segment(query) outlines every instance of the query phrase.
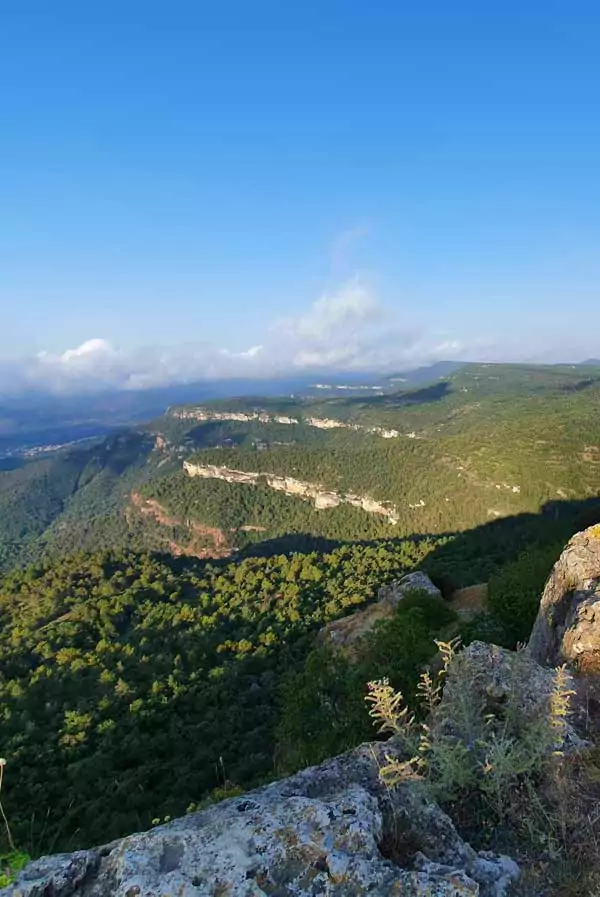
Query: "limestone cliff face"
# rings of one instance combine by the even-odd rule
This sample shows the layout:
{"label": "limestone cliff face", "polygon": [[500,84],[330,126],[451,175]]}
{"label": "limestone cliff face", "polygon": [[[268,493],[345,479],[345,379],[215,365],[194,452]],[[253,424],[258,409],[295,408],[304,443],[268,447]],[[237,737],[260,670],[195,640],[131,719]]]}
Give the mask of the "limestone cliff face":
{"label": "limestone cliff face", "polygon": [[213,421],[220,421],[245,422],[256,421],[262,423],[276,423],[286,425],[295,425],[304,424],[314,428],[327,430],[342,428],[379,436],[387,439],[400,437],[400,433],[396,429],[356,424],[334,419],[311,417],[301,419],[284,415],[270,414],[264,411],[248,412],[235,412],[231,411],[219,412],[208,410],[204,408],[195,408],[193,409],[174,409],[170,412],[172,416],[182,420]]}
{"label": "limestone cliff face", "polygon": [[545,587],[529,644],[533,657],[540,663],[554,666],[564,662],[575,663],[583,669],[600,670],[600,526],[593,526],[573,536],[555,565]]}
{"label": "limestone cliff face", "polygon": [[298,419],[283,415],[270,415],[265,412],[237,412],[229,411],[223,412],[209,411],[202,408],[195,409],[176,409],[171,411],[171,415],[177,419],[188,420],[196,420],[200,422],[213,421],[222,421],[243,422],[258,421],[262,423],[276,423],[288,425],[298,424],[301,422]]}
{"label": "limestone cliff face", "polygon": [[183,469],[191,477],[196,477],[220,479],[232,483],[240,483],[250,485],[265,485],[275,490],[307,500],[313,501],[316,509],[332,508],[344,503],[359,507],[369,513],[386,517],[392,525],[397,523],[398,515],[396,508],[388,503],[379,502],[367,496],[362,496],[352,493],[339,494],[320,485],[302,481],[292,477],[241,470],[215,465],[202,465],[184,460]]}

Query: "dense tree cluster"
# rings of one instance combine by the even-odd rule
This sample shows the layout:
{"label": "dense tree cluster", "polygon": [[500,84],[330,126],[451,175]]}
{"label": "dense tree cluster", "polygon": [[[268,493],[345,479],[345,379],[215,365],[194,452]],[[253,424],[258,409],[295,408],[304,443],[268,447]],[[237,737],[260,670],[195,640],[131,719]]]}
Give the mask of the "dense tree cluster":
{"label": "dense tree cluster", "polygon": [[394,546],[340,548],[331,553],[248,559],[239,563],[201,566],[153,556],[112,552],[73,559],[9,575],[0,587],[0,747],[10,764],[5,797],[15,829],[33,851],[100,841],[149,824],[153,817],[180,813],[227,779],[244,786],[273,773],[278,686],[281,676],[302,662],[318,627],[373,598],[378,585],[416,564],[432,546],[408,541]]}
{"label": "dense tree cluster", "polygon": [[320,645],[311,651],[302,667],[288,673],[284,680],[281,717],[277,730],[277,761],[283,771],[290,772],[319,762],[374,737],[373,726],[365,705],[366,683],[386,677],[393,686],[407,696],[413,711],[419,710],[411,700],[415,693],[420,672],[436,651],[434,637],[441,634],[457,617],[445,600],[416,592],[406,596],[391,620],[380,623],[355,646],[356,657],[351,659],[341,653]]}
{"label": "dense tree cluster", "polygon": [[454,618],[445,602],[405,601],[394,620],[365,642],[361,663],[354,666],[318,647],[314,637],[322,625],[372,601],[381,585],[418,566],[428,572],[447,594],[457,585],[490,578],[489,610],[461,629],[464,640],[483,636],[511,646],[530,627],[545,575],[571,531],[599,515],[596,503],[560,518],[530,515],[497,522],[450,539],[429,537],[342,545],[334,550],[249,557],[213,563],[126,551],[110,551],[73,557],[8,574],[0,584],[0,753],[10,761],[5,798],[19,841],[33,853],[101,841],[150,824],[152,818],[178,814],[228,783],[244,787],[362,741],[371,734],[362,702],[366,680],[385,674],[410,695],[421,667],[433,651],[433,637]]}

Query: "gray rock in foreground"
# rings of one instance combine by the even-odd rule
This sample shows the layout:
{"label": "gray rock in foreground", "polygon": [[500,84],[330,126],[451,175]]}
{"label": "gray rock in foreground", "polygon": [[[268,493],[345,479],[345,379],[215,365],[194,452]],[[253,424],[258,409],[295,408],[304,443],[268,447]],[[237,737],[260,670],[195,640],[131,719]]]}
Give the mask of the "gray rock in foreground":
{"label": "gray rock in foreground", "polygon": [[[395,751],[389,743],[366,745],[287,779],[146,832],[133,835],[102,848],[44,858],[29,864],[14,884],[0,892],[7,897],[205,897],[293,897],[324,895],[386,897],[503,897],[519,869],[510,858],[476,852],[460,838],[449,817],[415,785],[404,785],[390,792],[382,786],[377,773],[386,753]],[[400,858],[397,865],[383,856],[391,851]],[[410,845],[410,855],[403,859],[402,845]]]}
{"label": "gray rock in foreground", "polygon": [[537,617],[529,643],[531,655],[538,663],[553,666],[566,662],[576,662],[583,671],[600,671],[600,526],[594,526],[576,534],[569,542],[553,569],[544,589]]}

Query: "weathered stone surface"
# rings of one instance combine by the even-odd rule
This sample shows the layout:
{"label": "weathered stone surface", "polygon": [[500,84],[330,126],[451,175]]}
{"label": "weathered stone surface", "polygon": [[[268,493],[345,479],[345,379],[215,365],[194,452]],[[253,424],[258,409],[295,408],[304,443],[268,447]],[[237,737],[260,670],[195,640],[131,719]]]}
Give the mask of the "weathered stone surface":
{"label": "weathered stone surface", "polygon": [[481,583],[457,589],[453,592],[449,600],[450,607],[463,619],[469,619],[477,614],[486,610],[487,605],[488,587],[488,583]]}
{"label": "weathered stone surface", "polygon": [[[267,897],[312,897],[320,895],[387,897],[503,897],[519,870],[509,858],[477,853],[460,838],[448,816],[411,783],[391,790],[381,786],[378,773],[386,752],[394,752],[392,745],[378,743],[362,747],[284,780],[142,834],[136,834],[102,848],[40,859],[27,867],[14,884],[0,892],[7,897],[193,897]],[[400,865],[383,856],[400,844],[411,845]]]}
{"label": "weathered stone surface", "polygon": [[426,574],[420,571],[415,571],[388,585],[381,588],[378,593],[378,601],[365,608],[339,620],[334,621],[326,625],[321,632],[321,639],[323,643],[346,654],[351,659],[356,656],[356,645],[364,635],[372,630],[377,622],[391,618],[396,608],[407,592],[415,590],[425,591],[435,597],[441,597],[441,593],[434,585]]}
{"label": "weathered stone surface", "polygon": [[576,663],[585,669],[600,669],[600,526],[594,526],[575,535],[570,541],[555,565],[544,589],[537,618],[530,638],[529,647],[533,658],[543,664],[555,666],[564,662]]}
{"label": "weathered stone surface", "polygon": [[379,621],[390,619],[394,613],[395,607],[387,602],[381,601],[372,604],[361,610],[339,620],[333,621],[322,628],[320,638],[323,644],[342,653],[351,660],[355,660],[358,655],[359,642]]}
{"label": "weathered stone surface", "polygon": [[441,598],[441,592],[432,582],[428,576],[423,571],[415,571],[381,588],[378,593],[378,599],[387,601],[395,607],[403,599],[407,592],[417,590],[426,592],[433,597]]}
{"label": "weathered stone surface", "polygon": [[[497,713],[505,705],[508,698],[517,701],[522,718],[534,718],[547,715],[550,699],[556,688],[556,670],[541,666],[533,659],[528,651],[515,652],[487,643],[477,641],[470,644],[452,663],[444,689],[441,707],[451,708],[464,698],[466,683],[468,683],[468,699],[471,706],[480,708],[479,717],[483,719],[489,713]],[[564,742],[557,746],[567,753],[576,753],[586,744],[578,733],[578,708],[574,703],[572,712],[565,722]],[[566,673],[565,688],[575,690],[576,684],[573,676]],[[451,727],[452,721],[450,712],[447,719]]]}

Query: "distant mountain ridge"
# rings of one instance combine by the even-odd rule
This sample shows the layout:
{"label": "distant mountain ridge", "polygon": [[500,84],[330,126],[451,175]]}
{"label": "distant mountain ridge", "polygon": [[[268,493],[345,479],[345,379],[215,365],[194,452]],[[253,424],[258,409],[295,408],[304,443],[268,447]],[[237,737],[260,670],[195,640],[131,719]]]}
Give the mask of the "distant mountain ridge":
{"label": "distant mountain ridge", "polygon": [[[214,549],[216,556],[280,541],[377,539],[460,530],[512,514],[537,511],[548,502],[589,498],[600,493],[600,449],[595,422],[600,404],[600,376],[577,366],[467,365],[424,385],[390,384],[386,389],[329,395],[245,396],[198,401],[173,407],[150,422],[121,429],[68,448],[39,455],[13,455],[0,465],[0,569],[82,549],[126,546],[208,557]],[[287,490],[269,489],[269,484],[289,481],[308,484],[313,492],[324,495],[318,507]],[[239,471],[236,479],[185,476],[184,461],[206,469]],[[383,515],[364,512],[366,507],[394,508],[394,524]]]}
{"label": "distant mountain ridge", "polygon": [[[354,372],[334,374],[314,372],[291,377],[263,379],[239,379],[206,381],[137,390],[113,390],[81,395],[56,395],[33,391],[27,394],[0,396],[0,456],[42,447],[61,445],[84,439],[102,436],[119,427],[131,426],[162,414],[170,406],[232,397],[263,396],[270,397],[295,395],[324,397],[342,392],[346,395],[360,394],[365,390],[383,392],[397,389],[399,384],[383,374]],[[402,373],[402,383],[409,385],[436,379],[445,371],[456,369],[457,363],[443,362]]]}

